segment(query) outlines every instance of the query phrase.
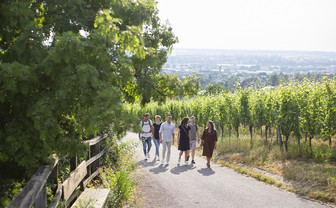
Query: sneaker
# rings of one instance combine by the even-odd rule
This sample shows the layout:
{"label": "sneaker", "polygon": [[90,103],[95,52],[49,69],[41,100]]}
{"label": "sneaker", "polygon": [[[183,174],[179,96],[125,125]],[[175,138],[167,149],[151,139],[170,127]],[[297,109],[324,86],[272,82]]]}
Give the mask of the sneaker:
{"label": "sneaker", "polygon": [[190,162],[193,164],[195,164],[195,161],[193,160]]}
{"label": "sneaker", "polygon": [[188,164],[187,160],[186,162],[185,160],[184,166],[187,166]]}
{"label": "sneaker", "polygon": [[169,165],[169,161],[166,161],[166,165]]}
{"label": "sneaker", "polygon": [[148,158],[147,154],[145,157],[145,160],[149,159]]}
{"label": "sneaker", "polygon": [[164,164],[164,159],[163,160],[162,158],[161,163]]}
{"label": "sneaker", "polygon": [[148,152],[147,156],[148,154],[148,160],[150,158],[150,154]]}
{"label": "sneaker", "polygon": [[179,158],[177,165],[180,166],[180,160]]}
{"label": "sneaker", "polygon": [[160,161],[160,157],[158,157],[157,160]]}

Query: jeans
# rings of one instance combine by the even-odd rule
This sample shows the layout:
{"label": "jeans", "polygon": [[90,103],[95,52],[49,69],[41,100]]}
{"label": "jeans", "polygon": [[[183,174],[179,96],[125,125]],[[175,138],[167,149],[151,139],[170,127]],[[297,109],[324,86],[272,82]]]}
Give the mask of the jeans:
{"label": "jeans", "polygon": [[168,149],[167,154],[167,156],[166,161],[169,162],[171,150],[171,142],[167,142],[163,141],[162,143],[163,145],[162,154],[162,158],[163,162],[165,158],[166,149]]}
{"label": "jeans", "polygon": [[156,139],[154,139],[154,143],[156,148],[156,155],[159,156],[159,151],[160,141]]}
{"label": "jeans", "polygon": [[[151,148],[152,143],[151,142],[151,137],[142,137],[143,149],[145,157],[149,152]],[[147,147],[146,149],[147,146],[148,144],[148,151],[146,151]]]}

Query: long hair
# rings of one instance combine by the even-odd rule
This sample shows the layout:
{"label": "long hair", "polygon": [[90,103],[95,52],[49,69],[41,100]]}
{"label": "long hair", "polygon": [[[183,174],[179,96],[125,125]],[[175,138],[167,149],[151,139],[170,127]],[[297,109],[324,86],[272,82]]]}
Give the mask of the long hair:
{"label": "long hair", "polygon": [[211,127],[211,132],[214,131],[216,131],[216,129],[213,121],[209,120],[208,122],[210,123]]}
{"label": "long hair", "polygon": [[189,120],[190,119],[186,117],[181,120],[181,124],[182,126],[187,127],[187,125]]}

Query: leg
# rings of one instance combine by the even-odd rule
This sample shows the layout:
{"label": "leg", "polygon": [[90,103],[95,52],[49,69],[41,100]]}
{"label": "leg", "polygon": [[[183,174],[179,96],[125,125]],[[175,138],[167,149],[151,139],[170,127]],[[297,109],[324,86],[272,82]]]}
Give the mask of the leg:
{"label": "leg", "polygon": [[195,152],[196,148],[196,140],[192,140],[191,143],[191,149],[190,147],[191,151],[192,161],[194,163]]}
{"label": "leg", "polygon": [[156,149],[156,154],[159,158],[159,147],[160,143],[159,140],[155,139],[154,138],[154,142]]}
{"label": "leg", "polygon": [[185,151],[185,161],[187,161],[189,156],[189,151],[187,151],[189,150]]}
{"label": "leg", "polygon": [[162,148],[162,161],[164,161],[166,152],[166,148],[167,146],[166,142],[163,141],[162,144],[163,145]]}
{"label": "leg", "polygon": [[149,154],[150,149],[152,146],[152,141],[150,137],[147,137],[146,142],[147,140],[148,149],[147,153]]}
{"label": "leg", "polygon": [[142,137],[143,150],[145,157],[147,153],[146,150],[146,141],[144,137]]}
{"label": "leg", "polygon": [[207,157],[207,165],[210,169],[210,163],[211,157]]}
{"label": "leg", "polygon": [[183,151],[180,151],[179,154],[179,160],[180,160],[183,153]]}
{"label": "leg", "polygon": [[152,145],[151,141],[151,137],[148,137],[147,139],[148,149],[147,153],[149,153]]}
{"label": "leg", "polygon": [[167,155],[167,160],[165,161],[169,162],[170,158],[171,150],[171,142],[166,142],[167,148],[168,148]]}

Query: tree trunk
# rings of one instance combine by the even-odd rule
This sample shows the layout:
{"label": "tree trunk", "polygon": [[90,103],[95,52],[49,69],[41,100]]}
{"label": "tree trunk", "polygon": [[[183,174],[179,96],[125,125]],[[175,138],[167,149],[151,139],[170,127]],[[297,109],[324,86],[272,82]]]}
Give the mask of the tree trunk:
{"label": "tree trunk", "polygon": [[276,133],[276,141],[279,146],[279,139],[280,141],[279,137],[280,133],[279,132],[279,128],[277,128]]}
{"label": "tree trunk", "polygon": [[229,137],[231,137],[231,127],[230,126],[228,127]]}
{"label": "tree trunk", "polygon": [[332,145],[332,142],[330,137],[329,139],[329,147],[333,146]]}
{"label": "tree trunk", "polygon": [[267,135],[268,127],[266,124],[265,129],[265,141],[267,144],[267,137],[268,133]]}
{"label": "tree trunk", "polygon": [[223,139],[224,137],[224,126],[221,126],[222,134]]}
{"label": "tree trunk", "polygon": [[261,130],[261,139],[263,135],[262,130],[262,126],[260,130]]}
{"label": "tree trunk", "polygon": [[288,151],[288,140],[289,136],[286,136],[285,143],[285,149],[287,153]]}
{"label": "tree trunk", "polygon": [[299,136],[297,137],[299,149],[299,154],[301,154],[301,150],[300,141],[300,137],[302,136]]}
{"label": "tree trunk", "polygon": [[309,136],[309,143],[310,149],[312,149],[312,145],[311,142],[312,138],[313,137]]}
{"label": "tree trunk", "polygon": [[279,139],[278,137],[279,142],[278,142],[280,146],[280,149],[283,153],[283,146],[282,137],[280,132],[280,130],[278,134],[280,135],[278,135]]}
{"label": "tree trunk", "polygon": [[307,138],[308,134],[306,131],[305,136],[305,144],[307,142]]}
{"label": "tree trunk", "polygon": [[239,136],[239,127],[234,128],[236,129],[237,137],[238,140]]}
{"label": "tree trunk", "polygon": [[253,126],[249,126],[250,136],[251,142],[252,140],[252,134]]}

